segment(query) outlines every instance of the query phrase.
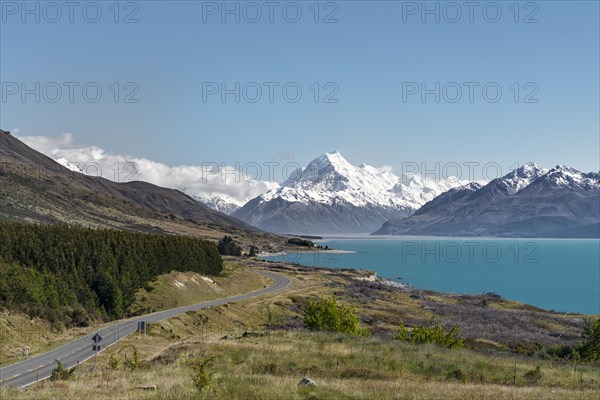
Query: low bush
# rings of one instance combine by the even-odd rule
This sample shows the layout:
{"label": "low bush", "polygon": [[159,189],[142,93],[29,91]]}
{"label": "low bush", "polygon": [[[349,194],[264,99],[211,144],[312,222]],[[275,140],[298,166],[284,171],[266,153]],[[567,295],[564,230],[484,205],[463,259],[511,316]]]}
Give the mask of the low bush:
{"label": "low bush", "polygon": [[594,320],[590,319],[586,319],[584,329],[582,335],[582,343],[577,350],[581,356],[582,359],[586,361],[600,361],[600,318]]}
{"label": "low bush", "polygon": [[535,367],[537,368],[527,371],[524,375],[524,377],[527,383],[527,384],[531,385],[535,384],[540,381],[543,375],[541,370],[541,366],[539,365]]}
{"label": "low bush", "polygon": [[57,367],[53,370],[51,375],[49,379],[52,381],[65,380],[69,379],[75,372],[75,368],[69,369],[64,368],[64,366],[59,360],[55,360],[57,364]]}
{"label": "low bush", "polygon": [[195,387],[200,391],[202,391],[210,387],[213,383],[213,375],[208,369],[208,364],[215,360],[219,356],[214,356],[204,359],[198,359],[190,361],[189,364],[192,369],[192,380]]}
{"label": "low bush", "polygon": [[417,344],[430,343],[451,349],[458,349],[464,347],[463,339],[459,337],[458,327],[454,326],[449,330],[444,329],[438,322],[434,325],[419,325],[413,328],[410,333],[401,320],[395,339],[397,340],[406,341]]}
{"label": "low bush", "polygon": [[305,314],[304,323],[310,329],[315,330],[345,333],[353,335],[367,335],[367,331],[360,329],[359,324],[360,318],[353,306],[347,306],[339,305],[335,297],[331,297],[318,300],[318,301],[311,300],[304,310]]}

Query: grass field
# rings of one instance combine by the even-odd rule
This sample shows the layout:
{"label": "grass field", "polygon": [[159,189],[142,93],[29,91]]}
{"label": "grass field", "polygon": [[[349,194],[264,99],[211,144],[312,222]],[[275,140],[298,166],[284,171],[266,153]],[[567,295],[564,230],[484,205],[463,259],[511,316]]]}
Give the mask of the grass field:
{"label": "grass field", "polygon": [[[108,354],[103,355],[96,366],[86,365],[69,381],[55,383],[47,381],[22,392],[3,391],[3,398],[28,399],[84,398],[93,399],[300,399],[486,399],[597,399],[600,392],[600,371],[593,367],[583,367],[576,373],[571,366],[513,356],[499,357],[484,356],[469,350],[447,350],[432,346],[421,346],[379,339],[304,332],[277,332],[260,336],[234,336],[224,341],[214,335],[185,337],[173,341],[167,330],[156,326],[147,339],[132,337],[120,346],[127,353],[130,344],[139,348],[143,361],[138,369],[130,371],[121,366],[117,371],[108,368]],[[192,370],[189,366],[190,360],[212,357],[217,357],[207,368],[213,376],[213,384],[201,392],[192,383]],[[303,388],[296,385],[306,375],[317,381],[317,388]],[[540,365],[541,376],[537,382],[526,381],[526,374]]]}
{"label": "grass field", "polygon": [[[484,308],[478,296],[456,296],[420,291],[408,291],[379,287],[378,283],[356,280],[370,276],[369,271],[329,271],[286,265],[270,265],[257,261],[246,261],[244,266],[230,258],[225,275],[215,280],[221,293],[210,283],[191,275],[174,273],[160,277],[151,287],[139,293],[139,305],[161,308],[220,296],[264,285],[265,281],[250,269],[268,266],[290,276],[293,280],[289,290],[274,295],[185,314],[150,326],[147,338],[133,335],[99,356],[97,365],[90,363],[81,366],[70,380],[53,382],[46,381],[21,391],[3,389],[0,393],[2,399],[329,399],[595,399],[600,398],[600,368],[591,364],[573,365],[566,361],[544,359],[538,354],[526,355],[514,344],[520,339],[527,345],[529,339],[550,345],[576,342],[580,329],[581,316],[556,314],[495,298],[488,298]],[[343,303],[354,304],[361,315],[361,325],[373,332],[371,337],[356,337],[303,330],[302,308],[308,298],[336,295]],[[429,345],[417,345],[391,340],[400,319],[410,324],[433,319],[446,323],[465,320],[463,333],[472,349],[449,350]],[[212,359],[206,370],[212,377],[212,384],[203,390],[194,387],[192,362]],[[482,327],[464,315],[469,312],[478,318],[496,318],[492,333],[484,320]],[[125,366],[125,359],[132,360],[134,346],[139,352],[139,366],[133,370]],[[301,387],[296,384],[305,376],[315,379],[318,387]],[[110,367],[110,356],[120,361],[117,370]],[[509,325],[513,327],[514,335],[505,337]],[[524,321],[530,321],[532,328],[526,328]]]}

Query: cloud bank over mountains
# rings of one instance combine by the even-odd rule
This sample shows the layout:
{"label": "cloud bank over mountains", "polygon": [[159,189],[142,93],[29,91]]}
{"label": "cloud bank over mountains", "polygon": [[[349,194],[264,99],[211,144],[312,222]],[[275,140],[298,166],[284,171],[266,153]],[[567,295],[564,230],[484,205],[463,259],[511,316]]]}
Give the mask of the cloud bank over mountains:
{"label": "cloud bank over mountains", "polygon": [[53,159],[72,170],[95,176],[101,176],[112,181],[125,182],[138,180],[147,182],[164,187],[178,189],[200,200],[212,199],[216,196],[231,199],[237,206],[241,206],[251,199],[280,186],[276,182],[262,181],[252,179],[233,167],[209,162],[198,166],[191,165],[171,166],[148,159],[112,153],[99,147],[80,145],[76,143],[71,132],[58,136],[24,136],[18,135],[18,130],[14,130],[13,134],[27,145]]}

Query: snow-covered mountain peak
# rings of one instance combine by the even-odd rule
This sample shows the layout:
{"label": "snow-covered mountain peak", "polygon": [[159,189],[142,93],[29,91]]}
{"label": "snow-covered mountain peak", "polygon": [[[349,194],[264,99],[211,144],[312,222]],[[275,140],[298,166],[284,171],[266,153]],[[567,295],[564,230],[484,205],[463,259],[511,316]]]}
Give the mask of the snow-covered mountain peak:
{"label": "snow-covered mountain peak", "polygon": [[509,175],[518,176],[524,178],[528,178],[542,175],[549,171],[540,164],[536,162],[531,162],[523,165],[519,167],[512,171]]}
{"label": "snow-covered mountain peak", "polygon": [[467,184],[456,188],[455,190],[459,191],[470,190],[468,191],[473,191],[481,189],[485,185],[480,182],[471,182]]}
{"label": "snow-covered mountain peak", "polygon": [[299,185],[306,187],[321,183],[331,183],[335,181],[344,181],[345,175],[354,167],[337,152],[326,153],[311,161],[306,168],[297,170],[292,173],[287,180],[283,182],[282,186],[287,187],[293,187]]}
{"label": "snow-covered mountain peak", "polygon": [[328,162],[334,166],[346,167],[350,165],[351,167],[351,165],[338,151],[334,151],[332,152],[328,152],[318,158],[321,159],[326,159]]}
{"label": "snow-covered mountain peak", "polygon": [[227,195],[213,194],[215,195],[206,195],[202,196],[192,195],[193,198],[203,203],[212,209],[221,212],[225,214],[230,215],[238,209],[242,207],[243,203],[238,201]]}
{"label": "snow-covered mountain peak", "polygon": [[339,152],[335,151],[336,152],[326,153],[309,163],[305,171],[307,171],[312,175],[318,177],[323,177],[334,173],[346,177],[355,173],[356,167],[349,163]]}
{"label": "snow-covered mountain peak", "polygon": [[357,166],[352,165],[338,152],[324,154],[310,162],[305,168],[299,169],[278,188],[255,198],[234,213],[234,216],[262,229],[278,232],[347,233],[351,232],[362,233],[371,232],[381,226],[387,220],[411,215],[424,204],[449,189],[469,183],[455,178],[443,180],[425,179],[418,175],[402,180],[388,167],[375,167],[365,164]]}
{"label": "snow-covered mountain peak", "polygon": [[517,168],[501,178],[502,183],[504,183],[510,194],[515,194],[526,187],[538,178],[546,174],[548,170],[535,161],[530,163],[527,163]]}
{"label": "snow-covered mountain peak", "polygon": [[468,181],[459,179],[455,177],[448,177],[447,179],[435,180],[424,178],[418,175],[409,174],[401,177],[391,190],[396,198],[401,198],[411,203],[413,207],[417,208],[427,202],[432,200],[437,196],[453,188],[462,186],[468,184]]}
{"label": "snow-covered mountain peak", "polygon": [[555,186],[564,187],[582,188],[586,189],[593,188],[600,188],[600,174],[592,172],[588,173],[584,173],[573,168],[563,165],[558,165],[549,171],[543,178]]}
{"label": "snow-covered mountain peak", "polygon": [[378,168],[364,164],[357,167],[351,164],[338,152],[324,154],[310,162],[306,168],[299,170],[285,182],[280,190],[272,191],[262,196],[262,201],[269,201],[277,197],[289,202],[331,204],[343,202],[358,206],[374,205],[399,209],[416,209],[439,194],[454,187],[464,185],[468,181],[460,181],[455,178],[437,181],[422,178],[416,175],[402,180],[392,172],[390,168]]}

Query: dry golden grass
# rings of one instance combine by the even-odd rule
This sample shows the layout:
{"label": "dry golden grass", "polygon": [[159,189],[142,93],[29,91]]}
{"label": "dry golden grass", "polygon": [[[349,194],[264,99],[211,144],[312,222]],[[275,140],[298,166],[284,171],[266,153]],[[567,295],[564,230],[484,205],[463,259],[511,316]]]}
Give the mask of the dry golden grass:
{"label": "dry golden grass", "polygon": [[[221,340],[214,332],[203,337],[199,332],[194,336],[168,343],[163,329],[155,326],[147,339],[132,336],[120,348],[132,344],[138,347],[144,361],[139,369],[128,371],[121,365],[119,370],[109,369],[107,354],[100,357],[97,365],[84,365],[71,380],[64,382],[44,382],[19,392],[7,390],[0,393],[6,399],[207,399],[477,399],[597,399],[600,394],[600,370],[589,366],[583,367],[581,377],[568,365],[560,365],[518,357],[501,357],[485,356],[468,350],[452,351],[430,346],[421,346],[372,338],[362,338],[305,332],[278,332],[256,337],[239,337],[235,331],[226,331],[231,339]],[[202,392],[193,386],[189,360],[204,359],[210,356],[218,356],[207,368],[213,374],[213,384]],[[542,377],[539,382],[527,384],[524,374],[541,364]],[[318,382],[317,388],[303,388],[296,385],[306,375]],[[457,368],[465,374],[465,381],[456,377]],[[516,363],[516,384],[512,382]]]}
{"label": "dry golden grass", "polygon": [[87,333],[87,329],[81,328],[76,328],[67,330],[54,328],[50,323],[40,319],[31,319],[26,314],[4,311],[0,313],[0,365],[3,365],[24,359],[27,355],[31,355],[50,350],[60,346],[71,340]]}
{"label": "dry golden grass", "polygon": [[[274,295],[185,314],[150,326],[147,338],[134,335],[100,355],[96,366],[92,363],[83,364],[73,378],[65,382],[42,382],[23,391],[1,389],[0,399],[90,399],[215,399],[461,399],[596,399],[600,397],[600,367],[580,364],[576,369],[565,361],[551,361],[501,352],[479,352],[472,350],[449,350],[433,346],[420,346],[389,339],[399,318],[428,318],[433,312],[422,306],[431,302],[460,303],[441,294],[431,294],[417,299],[408,292],[396,291],[383,293],[368,301],[356,295],[352,286],[356,276],[363,276],[367,272],[321,271],[287,266],[279,271],[293,278],[289,289]],[[342,302],[355,304],[362,315],[374,318],[367,327],[379,335],[367,338],[309,332],[302,329],[301,308],[307,298],[337,294]],[[193,384],[190,360],[201,360],[217,355],[207,368],[213,375],[213,385],[201,392]],[[170,274],[159,279],[150,295],[177,296],[183,288],[173,285],[174,281],[191,280],[191,275]],[[142,362],[139,369],[129,370],[123,366],[124,356],[131,358],[131,346],[138,348]],[[248,276],[249,270],[231,265],[228,271],[230,278]],[[297,383],[307,375],[319,384],[314,388],[299,387]],[[541,371],[539,381],[527,381],[526,374],[539,366]],[[110,354],[122,360],[118,370],[112,370],[109,366]],[[508,315],[519,312],[520,305],[511,303]],[[480,339],[491,347],[502,347],[501,343]],[[551,323],[546,329],[565,329],[564,325]],[[249,261],[248,266],[266,266],[261,262]],[[494,303],[493,311],[502,310],[502,303]]]}
{"label": "dry golden grass", "polygon": [[135,314],[143,312],[152,312],[196,303],[253,291],[270,285],[270,279],[258,274],[252,270],[234,261],[225,262],[223,272],[218,276],[207,277],[197,273],[191,273],[173,272],[160,276],[145,288],[138,291],[134,304],[130,307],[130,311]]}

